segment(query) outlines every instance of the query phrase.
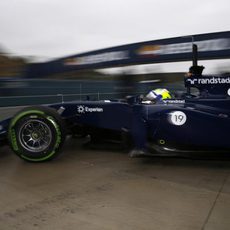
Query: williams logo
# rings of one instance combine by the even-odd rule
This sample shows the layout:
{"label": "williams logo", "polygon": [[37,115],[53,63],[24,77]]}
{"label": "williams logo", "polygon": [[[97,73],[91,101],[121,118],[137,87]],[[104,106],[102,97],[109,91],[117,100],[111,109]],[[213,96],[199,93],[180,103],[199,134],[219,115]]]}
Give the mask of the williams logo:
{"label": "williams logo", "polygon": [[81,114],[87,113],[98,112],[103,112],[103,108],[97,107],[90,107],[82,105],[79,105],[77,108],[77,112]]}

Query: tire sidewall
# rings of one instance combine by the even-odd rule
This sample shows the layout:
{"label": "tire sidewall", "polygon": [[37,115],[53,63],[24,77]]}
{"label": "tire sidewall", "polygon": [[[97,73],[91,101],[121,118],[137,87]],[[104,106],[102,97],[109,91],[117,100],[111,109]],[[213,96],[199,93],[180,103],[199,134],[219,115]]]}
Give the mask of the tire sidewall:
{"label": "tire sidewall", "polygon": [[[13,150],[17,155],[25,160],[35,162],[40,162],[52,159],[57,153],[58,152],[62,142],[63,137],[62,136],[61,128],[54,116],[43,111],[39,110],[25,110],[27,111],[23,111],[14,117],[11,121],[8,132],[8,136],[10,143],[11,147]],[[30,151],[24,148],[24,147],[19,139],[20,138],[19,133],[20,127],[21,127],[27,122],[30,120],[35,120],[33,119],[39,120],[45,123],[49,128],[51,132],[51,141],[48,147],[40,152],[36,152]]]}

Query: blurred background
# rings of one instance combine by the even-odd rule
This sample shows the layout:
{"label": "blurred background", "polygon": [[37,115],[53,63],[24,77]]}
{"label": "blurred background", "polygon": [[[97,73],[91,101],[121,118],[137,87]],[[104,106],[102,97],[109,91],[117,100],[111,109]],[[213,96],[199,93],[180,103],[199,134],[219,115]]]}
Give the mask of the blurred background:
{"label": "blurred background", "polygon": [[[175,90],[179,91],[184,89],[183,82],[184,75],[191,65],[192,53],[185,51],[192,42],[191,35],[227,31],[223,36],[216,35],[212,37],[195,37],[195,42],[201,40],[200,47],[203,51],[203,55],[207,55],[208,48],[211,52],[218,52],[221,57],[203,57],[199,63],[205,66],[204,74],[221,74],[230,72],[229,54],[221,51],[230,51],[229,33],[230,23],[228,19],[230,2],[226,0],[183,1],[179,0],[172,1],[166,0],[119,0],[115,1],[109,0],[81,0],[77,1],[71,0],[62,1],[58,0],[26,0],[14,1],[1,0],[0,5],[1,12],[0,17],[1,38],[0,43],[0,106],[10,106],[36,104],[44,104],[72,100],[98,100],[122,98],[128,95],[146,94],[150,89],[164,87],[171,91]],[[178,56],[180,52],[184,53],[188,56]],[[164,38],[175,38],[175,40],[169,41]],[[206,42],[204,47],[202,40]]]}

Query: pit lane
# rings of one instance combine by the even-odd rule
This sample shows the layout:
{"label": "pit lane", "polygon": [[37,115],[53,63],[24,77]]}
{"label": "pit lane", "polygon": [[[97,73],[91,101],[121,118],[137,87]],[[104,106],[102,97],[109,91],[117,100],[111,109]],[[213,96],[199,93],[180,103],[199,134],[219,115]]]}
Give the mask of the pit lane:
{"label": "pit lane", "polygon": [[116,229],[141,229],[171,229],[229,229],[230,195],[230,160],[226,161],[221,160],[191,159],[160,157],[130,158],[115,146],[105,149],[101,146],[94,149],[85,146],[86,139],[75,139],[69,138],[65,144],[62,152],[58,158],[50,162],[37,164],[24,162],[14,155],[7,146],[0,147],[0,167],[1,171],[0,178],[0,208],[0,223],[1,229],[31,230],[36,229],[80,229],[89,230]]}
{"label": "pit lane", "polygon": [[[117,145],[97,146],[93,149],[85,145],[88,139],[76,139],[68,138],[59,157],[53,161],[39,164],[28,163],[21,160],[6,146],[0,147],[0,167],[1,171],[0,178],[0,208],[0,229],[8,230],[15,229],[19,230],[46,229],[82,229],[87,230],[116,229],[137,230],[158,229],[166,230],[181,229],[229,229],[230,222],[229,218],[230,206],[230,159],[217,157],[211,160],[206,158],[196,159],[176,157],[172,158],[166,157],[129,158],[126,153],[122,152]],[[1,119],[5,118],[22,108],[1,108]]]}

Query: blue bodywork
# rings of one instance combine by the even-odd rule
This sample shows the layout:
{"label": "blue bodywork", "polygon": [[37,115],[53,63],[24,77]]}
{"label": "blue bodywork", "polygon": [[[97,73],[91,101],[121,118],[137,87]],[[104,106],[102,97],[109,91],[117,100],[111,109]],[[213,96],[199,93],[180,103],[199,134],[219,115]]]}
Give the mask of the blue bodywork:
{"label": "blue bodywork", "polygon": [[[147,147],[148,143],[153,143],[159,147],[165,148],[184,149],[191,148],[195,150],[199,149],[217,149],[226,150],[230,149],[230,144],[228,134],[230,127],[230,99],[229,95],[230,81],[230,77],[210,76],[195,76],[185,80],[185,86],[189,89],[194,87],[199,90],[199,95],[193,95],[186,93],[180,98],[176,98],[162,101],[155,103],[139,99],[139,97],[130,98],[125,101],[77,101],[48,105],[54,108],[65,121],[68,126],[69,133],[84,133],[92,135],[100,135],[106,137],[108,133],[115,133],[121,136],[123,132],[128,135],[132,140],[135,149],[145,151]],[[8,126],[11,118],[0,122],[0,141],[6,140]]]}

